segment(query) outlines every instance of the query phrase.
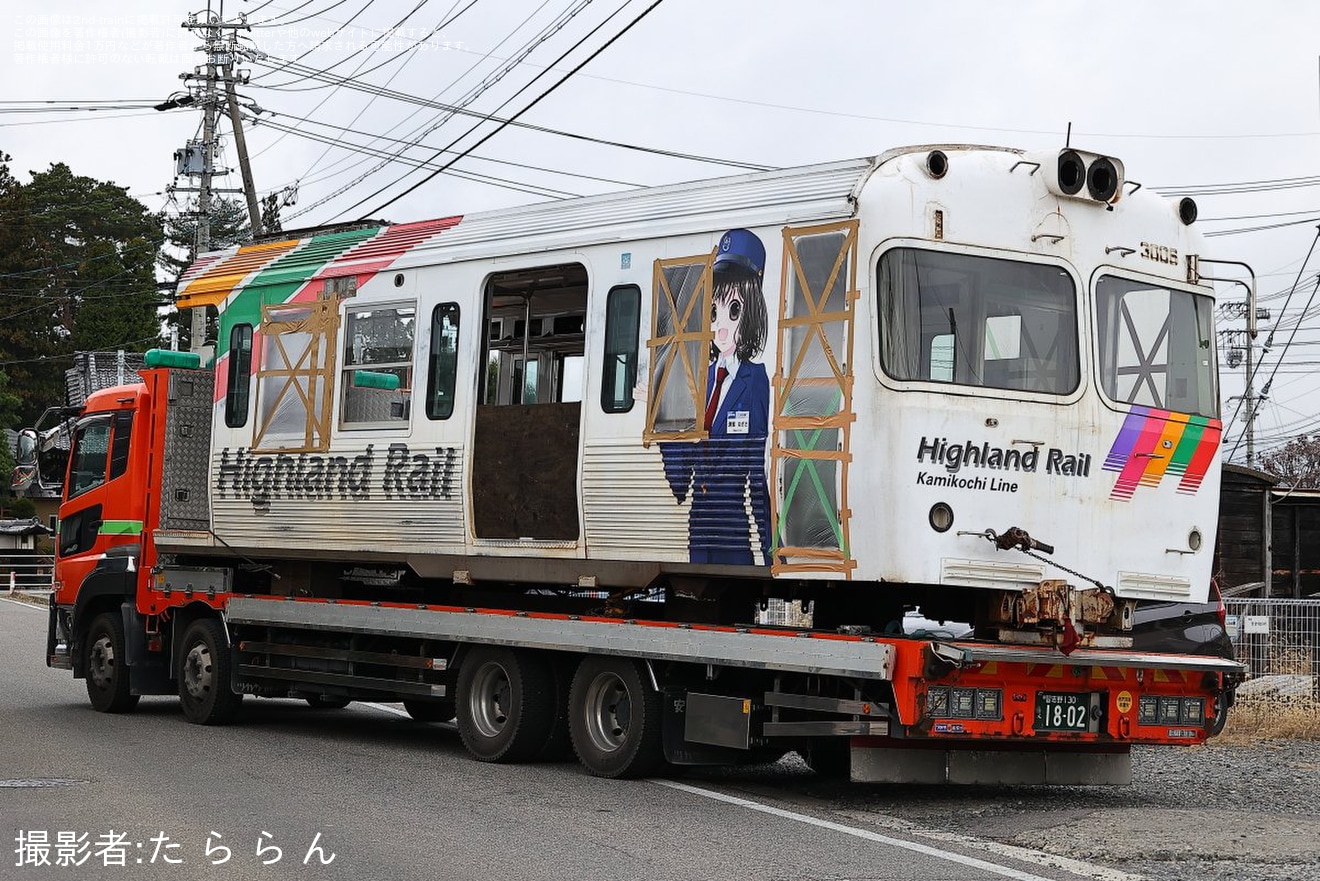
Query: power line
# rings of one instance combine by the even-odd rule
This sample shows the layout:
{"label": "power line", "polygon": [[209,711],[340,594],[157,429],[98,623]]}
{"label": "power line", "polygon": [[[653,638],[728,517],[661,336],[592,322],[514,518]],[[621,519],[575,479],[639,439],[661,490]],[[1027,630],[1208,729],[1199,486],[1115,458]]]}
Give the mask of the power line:
{"label": "power line", "polygon": [[279,20],[293,14],[310,5],[315,0],[305,0],[300,5],[290,10],[277,14],[270,19],[260,22],[250,22],[249,26],[254,28],[265,27],[286,26],[315,18],[343,4],[346,0],[339,0],[319,13],[314,13],[300,18],[282,22],[276,25]]}
{"label": "power line", "polygon": [[[493,137],[554,92],[576,73],[597,57],[644,19],[661,4],[664,0],[655,0],[618,32],[567,73],[506,121],[502,122],[475,143],[467,148],[458,156],[448,162],[446,167],[451,166]],[[407,195],[435,177],[440,172],[434,170],[431,174],[389,199],[367,214],[364,218],[378,213],[399,199]],[[597,30],[609,21],[609,17],[603,23],[576,44],[580,45]],[[364,203],[364,199],[345,210],[350,211]],[[577,46],[573,46],[561,56],[560,60],[567,56]],[[509,99],[513,99],[530,85],[530,83]],[[377,191],[371,198],[383,191]]]}
{"label": "power line", "polygon": [[[641,187],[638,183],[525,163],[472,154],[467,154],[470,159],[535,171],[626,187]],[[287,134],[306,135],[310,139],[374,157],[386,152],[369,146],[305,132],[293,126],[285,126],[266,120],[261,120],[258,124],[271,126]],[[357,135],[408,147],[418,146],[416,142],[361,131],[310,118],[294,117],[300,122],[332,129],[340,133]],[[430,160],[405,159],[402,153],[387,153],[390,158],[397,157],[401,160],[414,162],[416,168],[435,168]],[[273,112],[273,116],[288,116]],[[444,154],[458,151],[444,150]]]}
{"label": "power line", "polygon": [[[579,0],[557,16],[523,44],[513,56],[457,98],[458,106],[467,107],[575,18],[590,4],[593,0]],[[294,217],[307,213],[350,189],[388,166],[388,161],[381,161],[346,184],[295,213]],[[456,114],[452,111],[444,111],[427,122],[414,127],[408,136],[413,145],[418,145],[430,134],[451,120]],[[510,40],[548,4],[549,0],[545,0],[496,44],[497,48]],[[437,100],[476,68],[479,60],[434,95],[432,100]],[[396,130],[402,123],[398,123],[388,131]]]}
{"label": "power line", "polygon": [[[771,170],[773,166],[707,156],[638,145],[610,139],[593,137],[560,129],[523,122],[516,119],[523,111],[511,118],[502,118],[494,115],[471,110],[451,104],[425,99],[395,90],[383,89],[349,79],[315,73],[314,69],[294,64],[286,64],[297,72],[306,72],[309,76],[318,75],[327,82],[342,84],[344,87],[422,107],[449,111],[457,114],[497,123],[502,127],[513,126],[526,130],[591,143],[650,154],[748,170]],[[253,63],[275,66],[263,52],[252,56]]]}
{"label": "power line", "polygon": [[[336,86],[318,102],[316,106],[309,112],[309,116],[321,108],[340,88]],[[376,97],[372,96],[367,102],[358,112],[350,122],[350,125],[357,122],[370,106],[376,101]],[[253,158],[261,155],[278,143],[287,135],[282,134],[269,144],[262,148]],[[313,162],[308,171],[315,167],[320,161],[330,151],[328,146]],[[404,68],[402,66],[392,74],[385,84],[387,86],[392,82],[394,78],[400,74]],[[365,58],[362,63],[356,67],[351,75],[355,77],[361,73],[362,65],[366,63]],[[370,4],[370,0],[355,14],[354,18],[368,8]],[[304,57],[317,47],[315,47],[295,60],[299,60]],[[338,29],[331,34],[338,32]],[[304,177],[305,175],[309,172],[304,172]],[[322,44],[326,41],[323,39]],[[326,40],[330,39],[327,36]]]}
{"label": "power line", "polygon": [[[389,36],[405,23],[425,5],[429,0],[419,0],[408,13],[393,25],[382,31],[364,46],[357,49],[325,68],[316,69],[319,73],[326,74],[345,63],[352,58],[366,51],[377,42]],[[306,91],[307,89],[291,88],[293,84],[309,77],[304,75],[297,80],[293,80],[287,83],[259,84],[264,88],[281,89],[287,91]],[[410,50],[404,50],[381,64],[365,72],[369,73],[393,61]],[[459,12],[455,19],[478,1],[471,0],[468,6]],[[431,31],[432,35],[447,22],[443,22]],[[302,55],[298,59],[306,57],[312,50]]]}
{"label": "power line", "polygon": [[391,161],[421,169],[441,171],[455,176],[516,190],[534,195],[561,198],[574,196],[579,194],[467,171],[436,166],[430,162],[365,146],[346,142],[342,139],[295,129],[275,123],[267,123],[279,130],[320,143],[329,144],[377,158],[384,157]]}

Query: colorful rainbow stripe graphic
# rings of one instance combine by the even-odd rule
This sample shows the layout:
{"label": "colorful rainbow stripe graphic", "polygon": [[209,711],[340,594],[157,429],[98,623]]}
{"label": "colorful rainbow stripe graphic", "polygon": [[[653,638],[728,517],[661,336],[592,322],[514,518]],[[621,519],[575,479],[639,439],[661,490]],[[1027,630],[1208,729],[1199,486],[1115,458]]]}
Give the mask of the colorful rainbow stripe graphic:
{"label": "colorful rainbow stripe graphic", "polygon": [[1109,498],[1130,500],[1139,485],[1158,486],[1166,473],[1182,475],[1176,491],[1190,495],[1197,492],[1219,447],[1223,424],[1217,419],[1143,407],[1134,407],[1127,416],[1103,464],[1103,469],[1120,473]]}
{"label": "colorful rainbow stripe graphic", "polygon": [[[216,305],[221,313],[221,340],[227,340],[229,329],[236,323],[260,324],[262,305],[313,300],[321,296],[327,279],[353,274],[359,289],[403,255],[461,222],[461,215],[435,220],[319,234],[311,237],[237,247],[227,254],[202,256],[182,277],[177,301],[180,307]],[[227,372],[217,368],[215,400],[223,399],[226,389]],[[253,342],[254,359],[259,360],[261,338],[259,333]],[[220,352],[215,365],[220,369],[227,362],[228,352]]]}

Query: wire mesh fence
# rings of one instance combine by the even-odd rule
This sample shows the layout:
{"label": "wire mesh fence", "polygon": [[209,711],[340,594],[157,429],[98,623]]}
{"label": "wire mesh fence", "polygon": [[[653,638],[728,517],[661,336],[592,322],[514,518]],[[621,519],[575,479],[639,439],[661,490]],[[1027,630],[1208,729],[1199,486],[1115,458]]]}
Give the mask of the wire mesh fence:
{"label": "wire mesh fence", "polygon": [[1247,690],[1287,697],[1320,697],[1320,600],[1282,599],[1226,599],[1227,625],[1238,659],[1249,667],[1252,686]]}

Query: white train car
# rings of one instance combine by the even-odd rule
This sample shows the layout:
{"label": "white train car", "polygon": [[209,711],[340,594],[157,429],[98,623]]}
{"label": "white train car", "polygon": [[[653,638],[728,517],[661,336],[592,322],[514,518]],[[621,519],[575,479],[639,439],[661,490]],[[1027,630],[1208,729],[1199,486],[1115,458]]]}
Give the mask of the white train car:
{"label": "white train car", "polygon": [[[370,224],[309,232],[202,256],[182,280],[180,306],[218,309],[218,353],[208,371],[189,353],[148,353],[140,382],[95,393],[74,428],[48,629],[47,662],[84,678],[95,709],[125,713],[145,694],[177,693],[188,720],[215,725],[234,719],[244,696],[303,698],[323,709],[358,700],[398,700],[420,722],[454,719],[465,748],[480,761],[535,761],[573,751],[593,775],[646,776],[661,766],[763,761],[797,749],[815,769],[889,782],[1120,783],[1130,779],[1131,744],[1200,744],[1217,731],[1245,668],[1228,659],[1132,649],[1131,614],[1140,599],[1206,599],[1215,537],[1220,449],[1212,288],[1200,278],[1194,203],[1165,200],[1127,180],[1119,160],[1069,149],[1035,156],[1008,149],[947,146],[896,150],[878,157],[407,224]],[[757,617],[768,600],[801,603],[774,625]],[[970,626],[912,632],[913,613]]]}
{"label": "white train car", "polygon": [[1039,156],[1008,149],[951,145],[893,150],[881,156],[413,223],[336,229],[204,255],[182,280],[178,305],[219,309],[208,531],[164,534],[161,550],[209,550],[268,562],[286,588],[320,596],[331,581],[348,593],[411,587],[427,597],[548,587],[606,592],[617,605],[641,595],[687,606],[672,616],[731,623],[765,597],[813,602],[817,626],[889,627],[912,605],[1020,643],[1120,639],[1135,599],[1206,599],[1215,540],[1221,437],[1212,287],[1198,277],[1194,203],[1163,198],[1127,179],[1121,161],[1069,148]]}

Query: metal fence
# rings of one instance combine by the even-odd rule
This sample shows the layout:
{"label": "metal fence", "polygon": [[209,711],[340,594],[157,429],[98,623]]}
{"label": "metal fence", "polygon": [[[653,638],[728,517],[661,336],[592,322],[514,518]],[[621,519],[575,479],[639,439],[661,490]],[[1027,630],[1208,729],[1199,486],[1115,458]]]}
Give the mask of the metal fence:
{"label": "metal fence", "polygon": [[1228,617],[1228,628],[1238,659],[1249,667],[1255,690],[1282,696],[1320,696],[1320,599],[1224,599]]}
{"label": "metal fence", "polygon": [[0,592],[11,589],[24,590],[48,590],[52,587],[53,573],[53,555],[25,554],[6,557],[0,557]]}

